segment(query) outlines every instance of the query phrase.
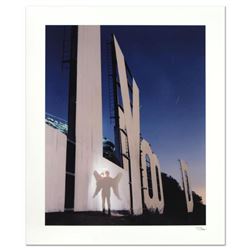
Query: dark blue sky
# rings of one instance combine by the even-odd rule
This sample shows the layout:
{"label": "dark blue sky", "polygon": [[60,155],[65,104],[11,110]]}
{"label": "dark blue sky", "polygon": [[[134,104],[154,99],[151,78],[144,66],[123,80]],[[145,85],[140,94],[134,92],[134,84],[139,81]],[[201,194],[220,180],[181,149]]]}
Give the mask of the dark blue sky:
{"label": "dark blue sky", "polygon": [[[141,132],[143,137],[151,143],[153,151],[158,155],[162,171],[171,175],[180,182],[180,172],[177,159],[185,159],[189,165],[191,182],[195,191],[204,197],[205,193],[205,26],[102,26],[101,30],[102,44],[102,65],[103,99],[104,135],[112,139],[112,128],[108,118],[109,114],[107,84],[107,69],[106,42],[110,40],[111,33],[115,34],[129,66],[140,90]],[[53,114],[67,120],[67,70],[61,71],[63,27],[47,27],[46,35],[46,112]]]}

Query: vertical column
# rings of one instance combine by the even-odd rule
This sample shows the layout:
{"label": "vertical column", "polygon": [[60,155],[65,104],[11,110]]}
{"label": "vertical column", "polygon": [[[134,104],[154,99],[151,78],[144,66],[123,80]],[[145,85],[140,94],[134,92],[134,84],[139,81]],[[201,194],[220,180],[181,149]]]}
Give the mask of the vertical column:
{"label": "vertical column", "polygon": [[76,91],[77,95],[76,102],[76,143],[75,166],[75,204],[74,211],[95,210],[100,209],[97,199],[92,198],[95,186],[95,180],[93,174],[94,170],[98,168],[102,163],[102,106],[101,83],[101,55],[100,32],[100,26],[78,26],[78,33],[77,64],[77,84]]}
{"label": "vertical column", "polygon": [[123,117],[126,129],[128,142],[129,156],[129,172],[131,179],[130,183],[131,185],[131,194],[132,192],[131,207],[133,214],[141,214],[142,212],[141,182],[140,177],[140,143],[140,136],[139,103],[139,90],[137,84],[133,78],[133,109],[131,110],[130,100],[128,86],[128,82],[126,73],[126,69],[124,57],[122,52],[117,41],[114,36],[114,42],[116,58],[120,84],[121,92],[122,99],[124,112],[123,113],[124,117]]}
{"label": "vertical column", "polygon": [[65,210],[73,210],[74,206],[74,200],[75,178],[75,131],[76,109],[76,90],[77,74],[76,76],[77,68],[77,48],[78,26],[72,26],[71,31],[71,50],[70,57],[69,88],[68,111],[68,133],[67,138],[66,161],[66,173],[65,196]]}
{"label": "vertical column", "polygon": [[188,167],[186,162],[182,160],[179,160],[180,164],[181,174],[182,177],[183,187],[185,194],[186,201],[187,207],[187,211],[188,213],[192,213],[193,211],[193,199],[192,190],[191,186],[190,179],[188,176]]}

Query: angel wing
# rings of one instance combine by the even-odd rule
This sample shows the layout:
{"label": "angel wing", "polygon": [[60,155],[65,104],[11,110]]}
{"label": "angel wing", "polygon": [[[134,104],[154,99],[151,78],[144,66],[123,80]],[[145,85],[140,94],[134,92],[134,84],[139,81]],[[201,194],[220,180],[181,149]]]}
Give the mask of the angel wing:
{"label": "angel wing", "polygon": [[94,195],[93,193],[93,198],[99,193],[102,187],[101,182],[102,178],[100,174],[96,171],[95,170],[93,174],[96,180],[96,189]]}
{"label": "angel wing", "polygon": [[122,173],[118,173],[116,177],[113,178],[112,183],[112,188],[114,193],[119,200],[121,200],[119,193],[118,185],[121,179],[122,175]]}
{"label": "angel wing", "polygon": [[98,181],[102,179],[101,175],[95,170],[93,174],[95,177],[96,181]]}

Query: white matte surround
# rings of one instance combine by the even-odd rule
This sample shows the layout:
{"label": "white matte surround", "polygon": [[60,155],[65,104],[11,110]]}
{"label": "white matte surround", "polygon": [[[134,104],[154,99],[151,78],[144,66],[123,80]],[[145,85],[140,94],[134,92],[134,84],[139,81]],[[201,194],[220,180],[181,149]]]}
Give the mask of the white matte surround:
{"label": "white matte surround", "polygon": [[[26,147],[27,151],[26,158],[26,244],[33,245],[127,245],[225,245],[225,105],[225,6],[216,7],[203,4],[199,7],[194,4],[187,4],[187,6],[158,6],[154,3],[150,6],[139,6],[135,3],[131,6],[94,6],[57,6],[40,7],[27,7],[26,12],[26,98],[27,102],[26,129]],[[76,25],[80,24],[91,25],[206,25],[206,166],[206,225],[201,227],[196,225],[182,226],[97,226],[46,226],[44,222],[45,183],[45,133],[44,115],[45,111],[45,27],[47,25]]]}

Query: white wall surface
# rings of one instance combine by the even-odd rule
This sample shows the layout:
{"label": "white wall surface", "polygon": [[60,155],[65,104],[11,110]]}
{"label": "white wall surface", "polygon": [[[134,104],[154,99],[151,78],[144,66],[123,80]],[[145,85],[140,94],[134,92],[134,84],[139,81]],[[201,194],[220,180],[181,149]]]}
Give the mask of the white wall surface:
{"label": "white wall surface", "polygon": [[45,206],[46,212],[64,211],[65,191],[66,157],[66,145],[67,140],[66,135],[54,128],[46,124],[46,128],[45,149],[46,150],[45,157],[46,158],[45,165]]}
{"label": "white wall surface", "polygon": [[[128,171],[120,167],[115,164],[104,158],[102,158],[102,162],[95,170],[99,173],[105,172],[107,169],[110,173],[110,177],[114,178],[115,177],[119,174],[121,174],[121,178],[119,183],[118,184],[118,189],[119,195],[121,199],[119,200],[114,194],[112,188],[111,191],[111,210],[130,210],[130,203],[129,188],[129,184]],[[93,201],[96,205],[95,210],[100,210],[102,209],[102,205],[101,190],[99,193],[95,198],[92,197],[95,191],[96,185],[96,181],[94,176],[92,173],[91,178],[91,186],[89,187],[90,193],[89,203],[93,203]]]}

